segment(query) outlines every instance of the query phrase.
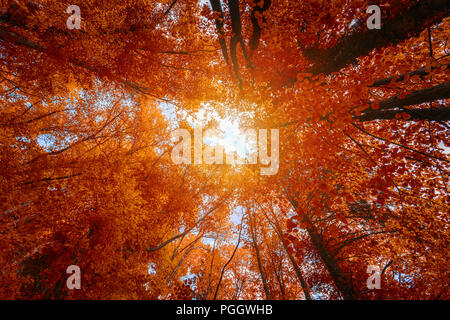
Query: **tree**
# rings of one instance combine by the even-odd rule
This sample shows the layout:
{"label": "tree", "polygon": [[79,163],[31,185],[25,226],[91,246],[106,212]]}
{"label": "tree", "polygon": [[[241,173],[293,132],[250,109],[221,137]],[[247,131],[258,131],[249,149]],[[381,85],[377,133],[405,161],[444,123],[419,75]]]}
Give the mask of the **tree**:
{"label": "tree", "polygon": [[[3,247],[0,256],[0,298],[15,299],[449,299],[447,262],[449,187],[448,131],[450,118],[447,38],[450,28],[448,0],[375,1],[382,11],[382,29],[367,30],[366,1],[262,1],[212,0],[208,3],[186,0],[82,2],[80,30],[66,28],[66,2],[22,0],[2,3],[0,10],[0,239]],[[280,161],[277,175],[260,176],[261,164],[223,165],[174,164],[170,156],[174,145],[170,134],[179,127],[193,132],[192,118],[213,111],[220,116],[239,119],[242,129],[280,129]],[[82,272],[81,290],[66,289],[67,266],[77,264]],[[382,289],[370,290],[366,284],[370,264],[381,269]],[[207,119],[200,123],[205,128],[220,128],[218,119]]]}

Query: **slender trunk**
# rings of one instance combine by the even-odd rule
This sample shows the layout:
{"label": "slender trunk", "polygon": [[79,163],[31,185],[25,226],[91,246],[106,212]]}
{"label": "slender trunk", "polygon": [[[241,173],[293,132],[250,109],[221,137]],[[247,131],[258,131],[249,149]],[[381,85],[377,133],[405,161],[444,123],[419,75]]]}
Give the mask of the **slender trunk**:
{"label": "slender trunk", "polygon": [[231,256],[227,262],[226,262],[221,271],[221,272],[218,283],[216,287],[214,295],[213,300],[216,300],[217,295],[222,281],[225,270],[229,263],[231,263],[232,259],[233,259],[236,252],[240,244],[241,239],[242,227],[243,219],[242,217],[238,239],[238,240]]}
{"label": "slender trunk", "polygon": [[272,265],[274,266],[275,272],[274,272],[278,283],[279,285],[280,290],[282,298],[283,300],[285,297],[285,288],[284,283],[282,277],[283,277],[282,272],[282,262],[281,260],[280,267],[280,272],[276,271],[275,266],[275,264],[272,258]]}
{"label": "slender trunk", "polygon": [[262,282],[266,297],[267,301],[271,299],[271,297],[266,277],[263,270],[261,261],[260,256],[259,248],[257,244],[256,237],[256,232],[254,224],[254,216],[252,220],[251,214],[250,219],[250,230],[252,241],[253,246],[255,250],[257,261],[258,267],[261,277]]}
{"label": "slender trunk", "polygon": [[290,254],[286,245],[285,244],[282,231],[278,223],[274,222],[275,230],[282,244],[285,251],[288,256],[295,271],[297,277],[302,287],[306,300],[312,300],[312,298],[307,284],[297,263],[296,262],[294,257]]}
{"label": "slender trunk", "polygon": [[210,269],[208,279],[208,284],[207,289],[204,295],[203,296],[203,300],[206,300],[209,294],[211,288],[212,278],[212,272],[215,255],[216,246],[218,241],[218,239],[217,238],[214,242],[214,243],[212,251],[212,256],[210,265]]}
{"label": "slender trunk", "polygon": [[[278,283],[280,290],[282,296],[281,299],[284,299],[285,294],[285,290],[282,277],[282,261],[283,257],[281,255],[280,260],[280,264],[278,267],[274,259],[275,254],[270,254],[270,262],[274,272],[274,274]],[[263,229],[262,233],[264,238],[265,243],[268,244],[269,242],[267,238],[266,231],[265,233]],[[274,251],[275,250],[271,251],[274,252]]]}
{"label": "slender trunk", "polygon": [[[294,257],[288,252],[287,248],[283,242],[283,246],[295,271],[297,277],[302,287],[303,291],[305,295],[306,300],[312,300],[312,298],[307,284],[305,280],[297,263],[296,262]],[[282,239],[279,240],[283,241]]]}

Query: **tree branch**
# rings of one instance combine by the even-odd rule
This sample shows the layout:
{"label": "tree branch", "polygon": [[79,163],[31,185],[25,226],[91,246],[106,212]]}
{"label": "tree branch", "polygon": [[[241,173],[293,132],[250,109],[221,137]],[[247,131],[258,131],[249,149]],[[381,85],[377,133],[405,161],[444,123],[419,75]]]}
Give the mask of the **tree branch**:
{"label": "tree branch", "polygon": [[372,50],[394,45],[412,37],[418,36],[426,27],[440,22],[441,20],[449,15],[450,11],[447,0],[420,0],[408,10],[404,11],[392,20],[384,23],[382,29],[376,30],[368,30],[363,26],[358,33],[356,32],[343,39],[336,45],[333,48],[324,50],[313,48],[308,48],[303,50],[306,57],[313,61],[313,65],[307,72],[314,74],[329,74],[337,71],[355,62],[357,58],[369,54]]}

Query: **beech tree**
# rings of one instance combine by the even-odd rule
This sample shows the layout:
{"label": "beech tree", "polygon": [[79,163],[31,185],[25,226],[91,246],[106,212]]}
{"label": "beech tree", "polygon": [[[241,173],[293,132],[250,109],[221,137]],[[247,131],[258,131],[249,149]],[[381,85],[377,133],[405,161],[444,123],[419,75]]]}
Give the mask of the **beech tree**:
{"label": "beech tree", "polygon": [[[0,299],[448,299],[449,148],[450,97],[448,39],[450,32],[448,0],[307,1],[236,0],[84,1],[77,4],[59,0],[15,0],[0,4],[0,244]],[[279,129],[279,169],[276,175],[260,175],[261,164],[174,164],[172,132],[180,127],[194,133],[193,119],[201,113],[239,120],[240,129]],[[81,290],[68,290],[66,268],[72,264],[81,267]],[[381,28],[370,30],[366,23],[370,3],[381,7]],[[79,5],[81,17],[80,30],[66,27],[68,5]],[[380,269],[381,289],[367,288],[368,266],[376,266]],[[220,129],[220,119],[203,119],[194,125]]]}

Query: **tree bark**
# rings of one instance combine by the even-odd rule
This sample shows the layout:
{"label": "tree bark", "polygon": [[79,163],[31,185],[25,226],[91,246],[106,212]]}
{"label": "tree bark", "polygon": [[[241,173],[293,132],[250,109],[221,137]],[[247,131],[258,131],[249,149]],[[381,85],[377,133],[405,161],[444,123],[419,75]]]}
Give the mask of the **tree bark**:
{"label": "tree bark", "polygon": [[411,116],[408,120],[412,121],[417,119],[421,120],[440,121],[450,121],[450,107],[446,106],[444,107],[436,108],[416,109],[410,110],[406,109],[402,110],[388,110],[380,111],[376,110],[369,112],[357,117],[361,121],[385,120],[394,119],[397,114],[405,113]]}
{"label": "tree bark", "polygon": [[[271,4],[271,0],[263,0],[263,4],[262,7],[257,4],[252,8],[251,17],[251,19],[253,30],[251,38],[249,42],[249,46],[251,51],[255,51],[257,49],[259,41],[261,36],[262,28],[258,23],[257,14],[261,14],[261,15],[266,11],[268,10]],[[262,20],[264,22],[267,20],[263,17]]]}
{"label": "tree bark", "polygon": [[[304,55],[314,63],[308,72],[314,74],[329,74],[337,71],[355,62],[358,57],[366,56],[373,50],[397,44],[409,38],[418,36],[426,27],[440,22],[444,18],[448,16],[450,12],[449,4],[447,0],[420,0],[410,8],[400,13],[392,21],[384,21],[381,29],[377,30],[368,30],[364,23],[359,31],[349,35],[332,48],[324,50],[313,48],[309,48],[303,49]],[[389,16],[389,14],[384,13],[383,16]]]}
{"label": "tree bark", "polygon": [[[358,295],[351,283],[351,279],[343,272],[337,263],[334,255],[330,251],[326,245],[322,237],[318,231],[315,227],[307,214],[305,212],[302,216],[307,225],[306,230],[310,237],[314,247],[318,253],[325,265],[333,281],[345,300],[357,300]],[[299,206],[296,200],[295,200],[287,194],[289,200],[291,204],[298,213],[299,211]]]}
{"label": "tree bark", "polygon": [[217,295],[223,278],[223,275],[227,266],[229,265],[234,257],[235,254],[240,244],[241,239],[242,227],[243,221],[241,221],[240,229],[239,233],[238,240],[230,258],[229,259],[225,264],[222,269],[221,272],[218,283],[217,284],[214,295],[213,300],[216,300]]}
{"label": "tree bark", "polygon": [[407,75],[410,77],[417,76],[424,77],[426,76],[433,70],[439,69],[445,67],[447,70],[450,66],[450,63],[445,63],[438,66],[432,66],[428,68],[424,67],[417,70],[416,70],[396,76],[377,80],[371,85],[368,87],[378,87],[391,84],[391,83],[396,82],[400,82],[404,80]]}
{"label": "tree bark", "polygon": [[264,272],[262,266],[260,255],[259,248],[257,244],[256,235],[255,225],[254,216],[252,219],[252,214],[250,214],[250,230],[252,241],[253,247],[254,247],[257,260],[258,268],[260,273],[264,291],[266,296],[266,299],[269,300],[271,299],[271,296],[266,277]]}
{"label": "tree bark", "polygon": [[300,268],[296,262],[294,257],[290,254],[286,245],[285,244],[282,230],[277,221],[272,221],[268,216],[260,204],[258,203],[266,218],[273,228],[282,244],[285,251],[288,256],[290,261],[293,266],[294,270],[304,292],[306,300],[312,300],[311,294],[307,284],[303,276]]}
{"label": "tree bark", "polygon": [[229,60],[226,43],[225,41],[223,29],[224,23],[223,24],[224,18],[222,8],[220,0],[210,0],[211,8],[216,12],[220,15],[219,16],[215,21],[217,30],[219,37],[219,42],[223,56],[227,64],[229,64]]}
{"label": "tree bark", "polygon": [[[441,84],[428,88],[417,90],[407,95],[403,98],[401,98],[397,95],[379,102],[379,110],[393,109],[398,108],[409,106],[416,105],[437,100],[441,100],[450,98],[450,82],[446,82]],[[361,113],[370,112],[374,109],[368,108],[364,110]]]}

